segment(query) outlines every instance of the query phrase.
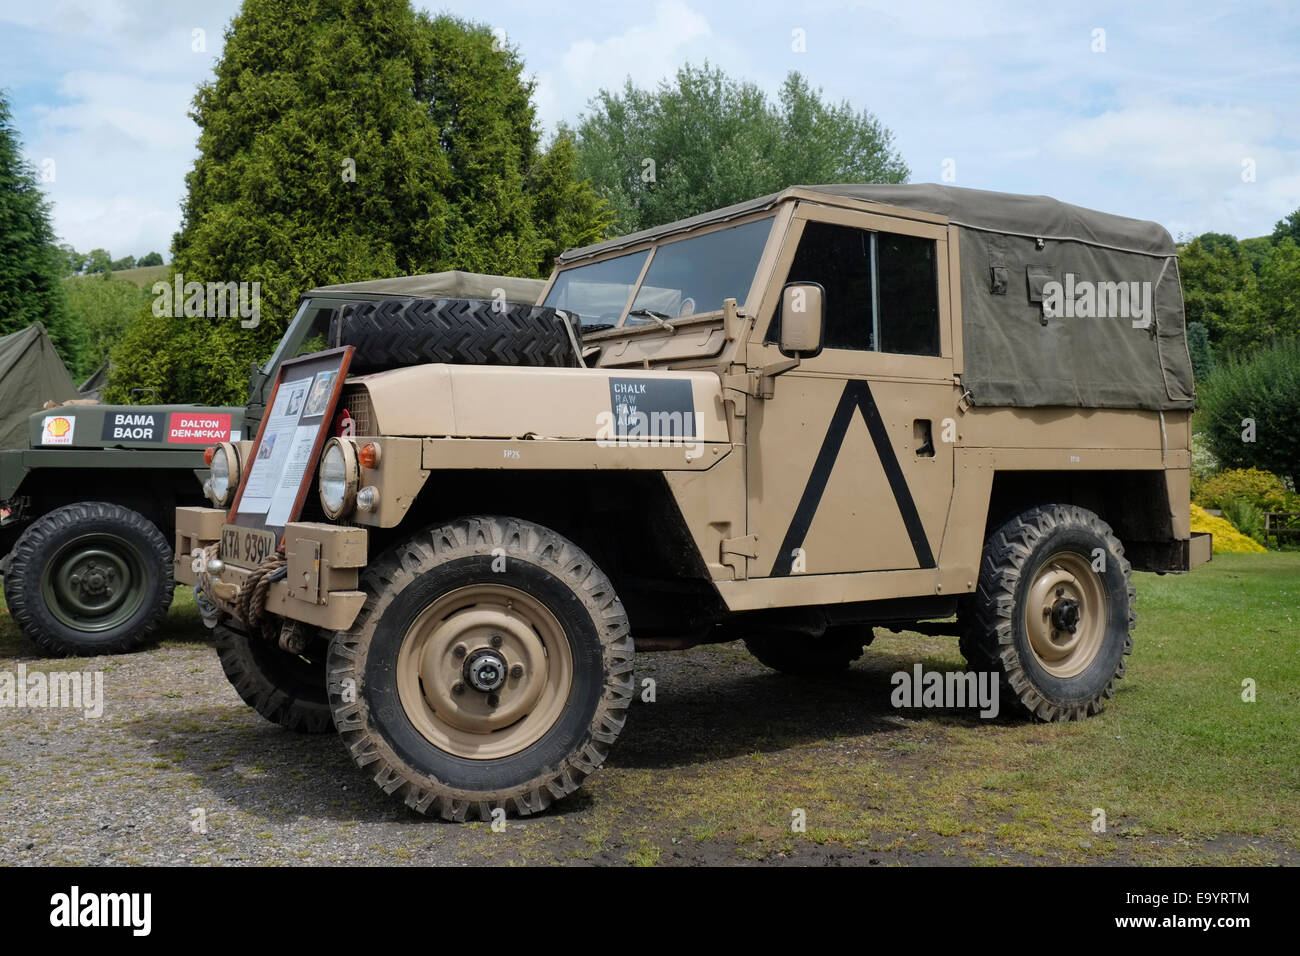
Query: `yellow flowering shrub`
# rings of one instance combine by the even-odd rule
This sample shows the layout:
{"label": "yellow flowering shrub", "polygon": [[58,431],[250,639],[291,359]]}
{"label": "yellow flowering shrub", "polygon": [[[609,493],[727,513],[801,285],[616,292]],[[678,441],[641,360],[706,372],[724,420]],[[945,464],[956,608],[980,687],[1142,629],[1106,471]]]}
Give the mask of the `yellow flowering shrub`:
{"label": "yellow flowering shrub", "polygon": [[1227,519],[1210,515],[1205,509],[1198,505],[1191,504],[1191,531],[1196,532],[1208,532],[1213,534],[1213,550],[1214,554],[1229,553],[1262,553],[1267,550],[1253,539],[1239,532]]}

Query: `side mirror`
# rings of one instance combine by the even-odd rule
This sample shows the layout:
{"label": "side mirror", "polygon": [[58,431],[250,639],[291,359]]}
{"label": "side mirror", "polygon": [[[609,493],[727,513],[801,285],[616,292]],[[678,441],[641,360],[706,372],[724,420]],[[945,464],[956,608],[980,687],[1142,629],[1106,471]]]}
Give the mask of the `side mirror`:
{"label": "side mirror", "polygon": [[785,285],[782,291],[780,337],[779,348],[783,355],[793,358],[812,358],[822,351],[824,289],[820,284],[809,282],[795,282]]}

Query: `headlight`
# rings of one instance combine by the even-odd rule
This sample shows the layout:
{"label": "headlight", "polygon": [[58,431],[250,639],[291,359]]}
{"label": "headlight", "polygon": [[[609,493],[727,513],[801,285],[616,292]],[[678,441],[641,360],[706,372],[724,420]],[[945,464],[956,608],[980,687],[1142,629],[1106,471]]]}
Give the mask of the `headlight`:
{"label": "headlight", "polygon": [[218,506],[225,506],[229,504],[240,479],[240,461],[237,448],[231,443],[225,442],[216,447],[212,457],[208,487],[210,499]]}
{"label": "headlight", "polygon": [[326,515],[333,520],[350,512],[355,506],[359,474],[355,446],[350,442],[336,437],[330,439],[325,448],[318,471],[318,481],[320,500]]}

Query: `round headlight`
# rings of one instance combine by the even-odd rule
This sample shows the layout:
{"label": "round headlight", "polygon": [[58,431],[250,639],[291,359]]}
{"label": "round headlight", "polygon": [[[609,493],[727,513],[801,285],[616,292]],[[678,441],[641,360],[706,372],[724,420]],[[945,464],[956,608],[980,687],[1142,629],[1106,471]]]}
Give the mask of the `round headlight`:
{"label": "round headlight", "polygon": [[332,438],[326,445],[318,471],[318,481],[320,500],[326,514],[330,519],[335,519],[351,511],[355,504],[358,479],[358,472],[355,445],[337,438]]}
{"label": "round headlight", "polygon": [[238,452],[232,443],[226,442],[217,446],[213,454],[210,466],[209,491],[211,500],[220,507],[229,504],[234,491],[238,486],[240,475],[240,465]]}

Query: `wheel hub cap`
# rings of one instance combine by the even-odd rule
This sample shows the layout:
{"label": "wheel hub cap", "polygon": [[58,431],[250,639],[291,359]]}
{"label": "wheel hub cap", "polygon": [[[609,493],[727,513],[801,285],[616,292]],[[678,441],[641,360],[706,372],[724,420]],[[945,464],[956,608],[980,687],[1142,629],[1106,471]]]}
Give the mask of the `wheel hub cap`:
{"label": "wheel hub cap", "polygon": [[1035,574],[1026,596],[1024,622],[1031,650],[1044,670],[1056,677],[1065,678],[1077,676],[1091,664],[1103,644],[1109,615],[1105,590],[1101,579],[1087,558],[1073,552],[1061,552],[1043,563]]}
{"label": "wheel hub cap", "polygon": [[89,535],[68,543],[52,556],[42,573],[42,591],[47,607],[65,625],[84,631],[106,631],[130,618],[142,603],[143,571],[130,549],[106,535]]}
{"label": "wheel hub cap", "polygon": [[492,651],[480,649],[468,659],[464,668],[464,680],[478,691],[488,693],[496,691],[506,682],[507,664],[499,655]]}
{"label": "wheel hub cap", "polygon": [[567,699],[572,679],[572,654],[562,627],[546,607],[524,592],[502,585],[473,585],[445,594],[418,616],[409,629],[398,655],[398,688],[403,707],[415,728],[436,746],[459,756],[489,760],[514,753],[539,739],[557,719]]}

